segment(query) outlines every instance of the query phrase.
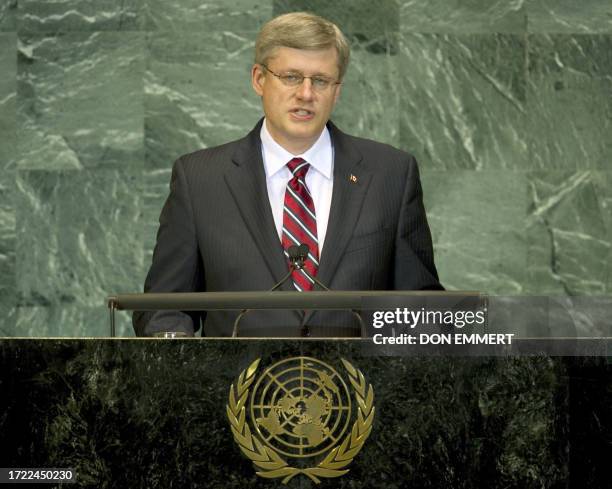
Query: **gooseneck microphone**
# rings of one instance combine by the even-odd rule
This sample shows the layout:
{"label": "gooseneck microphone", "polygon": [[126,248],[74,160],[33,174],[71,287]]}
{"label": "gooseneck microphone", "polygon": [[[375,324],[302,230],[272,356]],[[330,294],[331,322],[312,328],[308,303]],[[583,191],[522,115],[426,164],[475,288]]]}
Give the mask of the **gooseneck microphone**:
{"label": "gooseneck microphone", "polygon": [[301,244],[298,246],[293,246],[289,248],[297,248],[297,258],[298,262],[296,268],[300,269],[310,279],[317,285],[324,290],[329,291],[330,289],[316,278],[316,276],[311,275],[308,271],[304,266],[306,260],[310,251],[308,244]]}
{"label": "gooseneck microphone", "polygon": [[[287,252],[290,264],[288,273],[276,284],[268,291],[275,291],[291,278],[293,271],[297,269],[303,269],[309,250],[308,245],[302,244],[301,246],[293,245],[288,248]],[[234,323],[232,335],[232,338],[237,337],[239,324],[245,314],[251,311],[251,309],[243,309],[237,317]]]}
{"label": "gooseneck microphone", "polygon": [[[303,262],[306,258],[309,252],[309,246],[306,244],[302,244],[298,247],[301,254],[304,258],[302,262],[302,266],[300,267],[303,273],[317,285],[326,291],[330,291],[330,289],[316,278],[316,276],[311,275],[306,268],[303,267]],[[351,313],[355,316],[360,326],[361,333],[361,337],[366,337],[367,333],[363,319],[361,315],[357,310],[351,309]],[[302,334],[302,336],[306,337],[310,336],[310,331],[308,325],[305,324],[306,315],[304,313],[304,317],[300,326]]]}
{"label": "gooseneck microphone", "polygon": [[[292,273],[296,270],[300,270],[317,285],[327,292],[331,290],[314,276],[310,274],[304,265],[310,250],[308,244],[291,245],[287,250],[287,254],[290,262],[288,273],[276,284],[268,291],[275,291],[292,277]],[[243,309],[237,317],[234,323],[232,337],[233,338],[237,337],[239,325],[242,318],[252,309]],[[355,316],[359,323],[362,337],[367,337],[366,328],[360,313],[351,309],[351,313]],[[300,327],[302,331],[302,336],[310,336],[309,328],[305,323],[306,313]]]}

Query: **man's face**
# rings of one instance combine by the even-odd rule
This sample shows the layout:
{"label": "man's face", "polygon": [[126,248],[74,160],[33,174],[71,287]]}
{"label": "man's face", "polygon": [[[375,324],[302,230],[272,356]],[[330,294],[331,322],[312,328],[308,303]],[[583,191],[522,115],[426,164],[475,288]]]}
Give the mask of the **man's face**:
{"label": "man's face", "polygon": [[254,65],[252,71],[252,85],[257,94],[261,96],[268,130],[275,141],[293,154],[300,154],[312,146],[316,142],[329,118],[340,93],[340,85],[332,84],[322,91],[315,90],[310,79],[304,79],[303,83],[296,87],[287,86],[271,72],[281,75],[293,73],[309,76],[320,76],[336,81],[338,77],[337,54],[335,48],[313,51],[283,47],[277,49],[266,64],[270,71],[259,65]]}

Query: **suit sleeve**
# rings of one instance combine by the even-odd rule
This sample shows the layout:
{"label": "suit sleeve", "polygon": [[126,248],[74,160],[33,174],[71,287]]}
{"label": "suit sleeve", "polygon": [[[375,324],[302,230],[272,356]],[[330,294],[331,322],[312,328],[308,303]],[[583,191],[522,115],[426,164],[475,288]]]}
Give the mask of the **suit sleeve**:
{"label": "suit sleeve", "polygon": [[445,290],[438,280],[438,274],[434,262],[434,258],[432,240],[423,203],[423,198],[417,162],[411,155],[410,158],[396,234],[395,256],[393,284],[395,290]]}
{"label": "suit sleeve", "polygon": [[[195,292],[205,290],[204,272],[198,245],[194,217],[183,160],[179,158],[173,166],[169,195],[161,212],[156,244],[153,255],[152,264],[146,279],[144,289],[144,293]],[[201,313],[173,311],[135,311],[133,315],[133,325],[137,336],[152,336],[155,332],[166,331],[183,332],[192,337],[199,327]]]}

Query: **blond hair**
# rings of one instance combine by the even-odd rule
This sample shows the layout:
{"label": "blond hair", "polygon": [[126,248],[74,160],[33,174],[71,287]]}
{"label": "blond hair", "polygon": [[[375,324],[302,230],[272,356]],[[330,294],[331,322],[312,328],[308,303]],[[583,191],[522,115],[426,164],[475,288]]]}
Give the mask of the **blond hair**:
{"label": "blond hair", "polygon": [[306,50],[322,50],[334,47],[338,55],[338,61],[339,81],[343,79],[349,62],[350,48],[345,37],[335,24],[319,16],[305,12],[294,12],[278,16],[267,22],[261,29],[256,39],[255,52],[255,64],[267,64],[268,60],[273,56],[276,49],[282,47]]}

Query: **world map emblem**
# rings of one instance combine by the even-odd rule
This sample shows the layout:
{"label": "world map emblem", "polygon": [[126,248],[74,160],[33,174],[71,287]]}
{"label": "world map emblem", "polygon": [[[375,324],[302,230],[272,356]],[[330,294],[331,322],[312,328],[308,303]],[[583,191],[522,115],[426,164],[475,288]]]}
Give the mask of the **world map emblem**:
{"label": "world map emblem", "polygon": [[367,384],[363,374],[345,359],[341,359],[344,371],[340,372],[330,365],[313,357],[299,356],[278,361],[258,374],[260,359],[256,360],[243,371],[230,389],[227,413],[234,439],[242,451],[255,465],[257,475],[268,479],[281,478],[285,484],[300,473],[319,484],[323,478],[339,477],[349,472],[348,467],[359,452],[371,431],[375,410],[373,403],[374,393],[371,385]]}

